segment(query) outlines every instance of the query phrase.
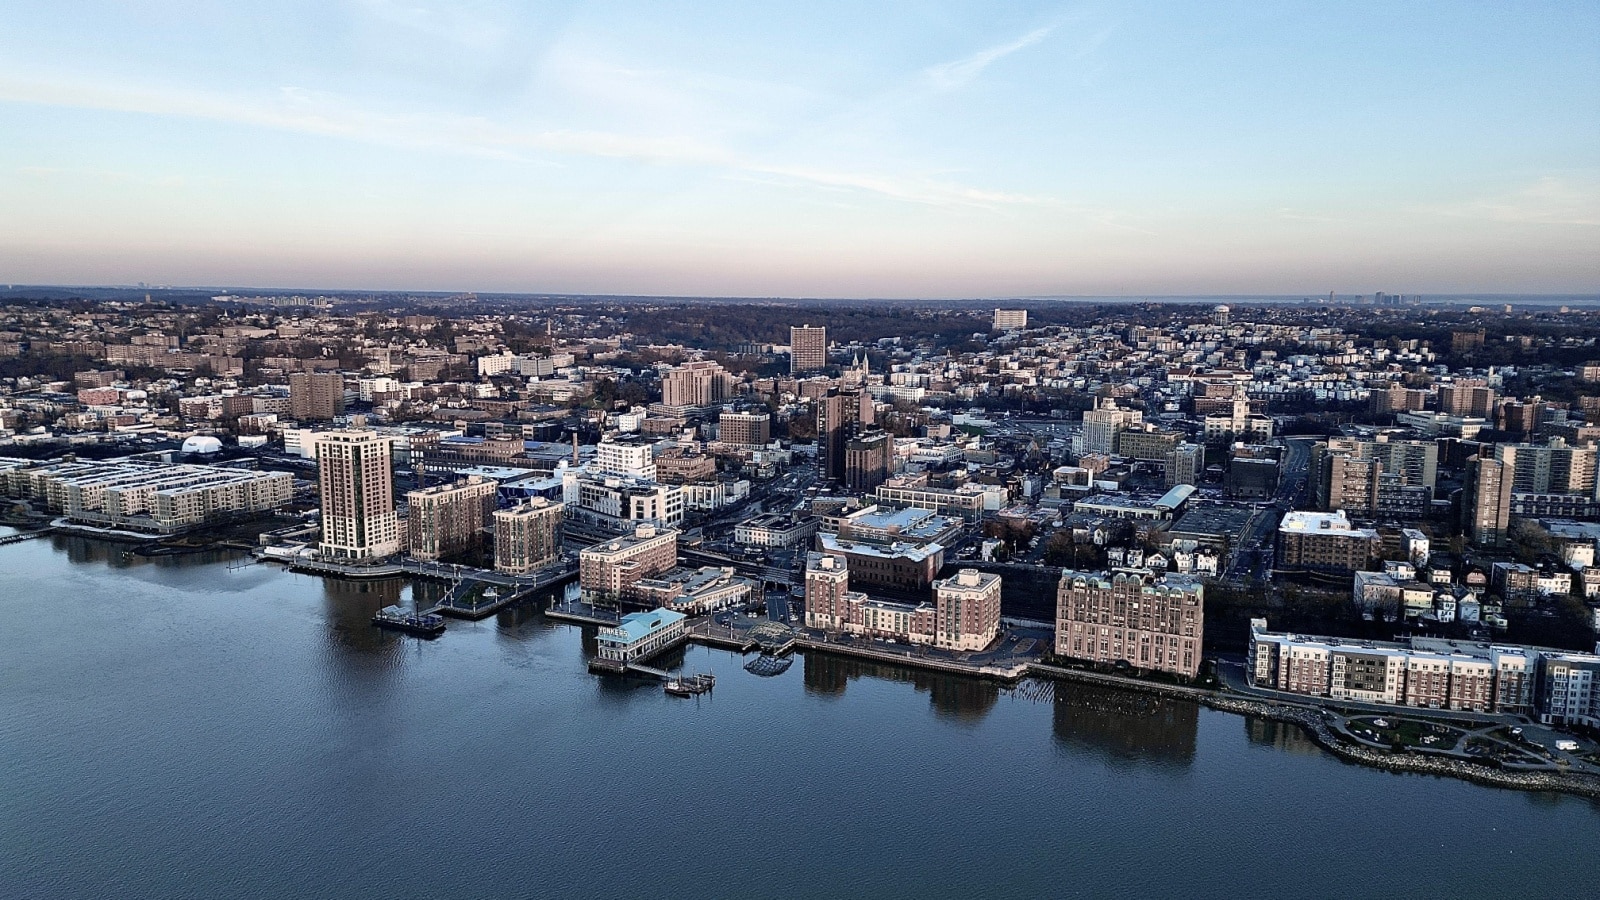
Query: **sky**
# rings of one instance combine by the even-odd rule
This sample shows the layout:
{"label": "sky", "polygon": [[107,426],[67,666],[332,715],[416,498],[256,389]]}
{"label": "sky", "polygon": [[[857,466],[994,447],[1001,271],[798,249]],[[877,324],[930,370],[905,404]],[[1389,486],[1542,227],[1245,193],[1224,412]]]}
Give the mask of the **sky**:
{"label": "sky", "polygon": [[1600,291],[1600,2],[1279,2],[954,3],[932,2],[435,2],[431,0],[75,0],[65,3],[0,0],[0,283],[131,284],[784,297],[1004,297],[1082,295],[1406,293],[1590,293]]}

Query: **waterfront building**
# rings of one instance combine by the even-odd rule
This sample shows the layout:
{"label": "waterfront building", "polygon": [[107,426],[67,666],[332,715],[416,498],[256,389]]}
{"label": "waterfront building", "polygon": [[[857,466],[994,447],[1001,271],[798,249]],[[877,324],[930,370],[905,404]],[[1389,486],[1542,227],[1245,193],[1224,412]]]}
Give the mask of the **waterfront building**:
{"label": "waterfront building", "polygon": [[1269,632],[1265,619],[1253,619],[1246,670],[1251,685],[1329,699],[1426,708],[1527,715],[1535,711],[1535,683],[1540,685],[1538,713],[1568,722],[1566,706],[1552,713],[1551,701],[1568,699],[1571,674],[1588,665],[1600,667],[1600,657],[1529,647],[1415,637],[1396,642],[1354,640]]}
{"label": "waterfront building", "polygon": [[632,587],[636,601],[647,605],[651,604],[687,614],[702,615],[747,604],[757,587],[752,580],[735,574],[735,568],[706,566],[698,568],[676,567],[658,575],[637,580]]}
{"label": "waterfront building", "polygon": [[1591,728],[1600,727],[1600,656],[1577,653],[1552,653],[1543,657],[1539,682],[1538,709],[1541,721],[1547,724],[1576,725]]}
{"label": "waterfront building", "polygon": [[79,524],[157,534],[171,534],[213,524],[267,514],[290,503],[294,491],[292,474],[130,459],[115,461],[38,462],[19,460],[7,469],[0,493],[13,498],[43,501],[45,508]]}
{"label": "waterfront building", "polygon": [[805,623],[807,627],[828,630],[841,630],[849,620],[850,599],[848,561],[842,554],[810,553],[807,557],[804,584]]}
{"label": "waterfront building", "polygon": [[650,656],[682,640],[686,634],[685,615],[672,610],[659,608],[646,612],[636,612],[625,615],[616,625],[600,628],[596,636],[597,660],[607,667],[620,669]]}
{"label": "waterfront building", "polygon": [[934,582],[935,600],[935,647],[965,651],[981,651],[993,643],[999,632],[1001,579],[999,575],[981,572],[975,569],[962,569],[952,577]]}
{"label": "waterfront building", "polygon": [[633,586],[638,581],[667,571],[676,566],[678,532],[670,529],[657,529],[654,525],[642,524],[630,535],[609,540],[580,551],[580,586],[585,596],[592,601],[613,603],[634,600],[636,595]]}
{"label": "waterfront building", "polygon": [[493,514],[495,533],[495,570],[506,574],[524,575],[559,561],[562,547],[562,527],[565,505],[542,497],[534,497],[508,509],[496,510]]}
{"label": "waterfront building", "polygon": [[391,450],[392,439],[372,431],[341,430],[317,433],[314,444],[320,491],[322,534],[319,549],[323,556],[343,560],[361,560],[383,558],[399,552],[401,543],[393,492]]}
{"label": "waterfront building", "polygon": [[803,374],[823,369],[827,366],[827,354],[828,344],[826,327],[803,325],[790,327],[791,374]]}
{"label": "waterfront building", "polygon": [[1156,576],[1147,569],[1118,569],[1111,572],[1064,571],[1058,587],[1055,655],[1105,664],[1126,664],[1138,670],[1161,671],[1193,679],[1199,672],[1203,634],[1203,585],[1195,578],[1177,575]]}
{"label": "waterfront building", "polygon": [[965,568],[950,578],[934,583],[934,602],[904,601],[873,597],[850,589],[852,562],[837,553],[809,553],[805,574],[805,624],[810,628],[842,632],[899,643],[932,646],[948,650],[979,651],[991,645],[999,634],[1000,576]]}
{"label": "waterfront building", "polygon": [[484,531],[496,506],[497,483],[481,477],[470,477],[451,484],[439,485],[407,492],[407,554],[418,560],[435,561],[474,551],[482,546]]}
{"label": "waterfront building", "polygon": [[296,372],[289,375],[290,397],[290,414],[298,421],[329,421],[344,411],[344,378],[339,373],[319,372]]}

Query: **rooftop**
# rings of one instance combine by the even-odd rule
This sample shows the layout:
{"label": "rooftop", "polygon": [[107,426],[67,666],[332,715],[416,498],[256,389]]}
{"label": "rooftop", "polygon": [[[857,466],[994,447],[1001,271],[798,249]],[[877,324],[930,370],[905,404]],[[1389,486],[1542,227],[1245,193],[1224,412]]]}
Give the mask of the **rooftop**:
{"label": "rooftop", "polygon": [[620,639],[630,643],[639,641],[662,629],[685,619],[684,614],[663,608],[659,608],[648,612],[636,612],[625,615],[616,626],[600,630],[601,635],[613,639]]}

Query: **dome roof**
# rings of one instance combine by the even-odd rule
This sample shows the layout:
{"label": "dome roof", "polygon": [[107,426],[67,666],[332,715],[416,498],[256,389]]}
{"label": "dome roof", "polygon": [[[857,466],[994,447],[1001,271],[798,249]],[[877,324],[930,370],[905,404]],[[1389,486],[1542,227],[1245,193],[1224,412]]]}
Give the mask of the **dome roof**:
{"label": "dome roof", "polygon": [[211,436],[193,436],[186,439],[182,446],[182,452],[189,453],[210,454],[219,452],[222,447],[220,440]]}

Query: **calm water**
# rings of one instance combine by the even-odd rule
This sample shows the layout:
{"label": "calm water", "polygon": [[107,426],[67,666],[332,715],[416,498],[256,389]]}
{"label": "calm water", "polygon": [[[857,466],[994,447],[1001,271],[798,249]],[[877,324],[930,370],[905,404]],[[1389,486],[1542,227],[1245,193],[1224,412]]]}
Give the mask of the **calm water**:
{"label": "calm water", "polygon": [[1183,705],[1079,688],[1003,690],[979,683],[813,656],[772,680],[747,675],[729,653],[689,649],[687,666],[720,675],[713,699],[672,700],[651,683],[596,679],[584,671],[585,634],[523,609],[478,624],[454,623],[442,639],[426,644],[371,629],[367,618],[386,603],[415,600],[402,584],[356,585],[197,558],[123,561],[119,547],[59,537],[0,548],[4,640],[0,647],[0,894],[9,897],[785,897],[1415,897],[1594,896],[1592,845],[1600,836],[1600,808],[1590,802],[1354,768],[1319,752],[1293,730]]}

